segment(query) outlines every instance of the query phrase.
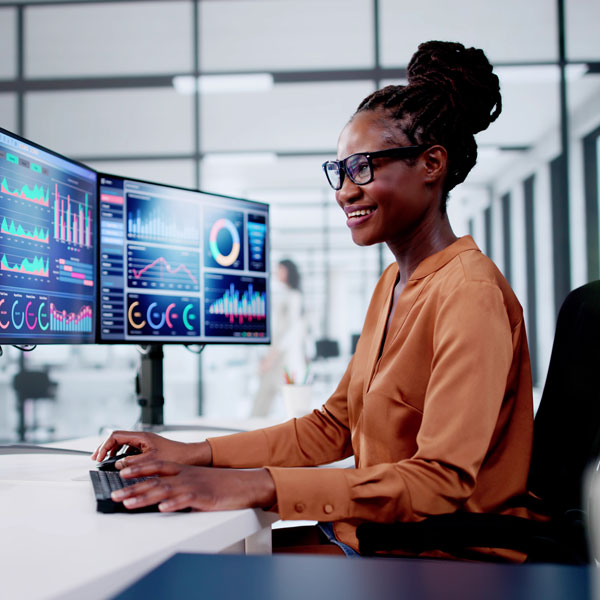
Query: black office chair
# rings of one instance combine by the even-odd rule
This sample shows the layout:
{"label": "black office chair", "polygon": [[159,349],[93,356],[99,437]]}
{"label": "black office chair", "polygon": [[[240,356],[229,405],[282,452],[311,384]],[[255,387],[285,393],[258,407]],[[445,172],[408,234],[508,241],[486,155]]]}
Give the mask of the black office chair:
{"label": "black office chair", "polygon": [[550,562],[570,564],[584,564],[590,561],[585,532],[585,503],[582,493],[584,474],[590,463],[598,461],[600,454],[600,402],[598,396],[600,365],[600,280],[575,289],[567,296],[559,312],[549,368],[540,406],[535,417],[533,451],[527,487],[535,495],[523,499],[523,504],[549,517],[549,521],[537,521],[505,515],[467,513],[463,512],[433,516],[417,523],[396,523],[392,524],[364,523],[357,530],[361,553],[365,555],[383,554],[400,549],[415,553],[436,549],[468,557],[468,548],[508,548],[527,553],[529,562]]}

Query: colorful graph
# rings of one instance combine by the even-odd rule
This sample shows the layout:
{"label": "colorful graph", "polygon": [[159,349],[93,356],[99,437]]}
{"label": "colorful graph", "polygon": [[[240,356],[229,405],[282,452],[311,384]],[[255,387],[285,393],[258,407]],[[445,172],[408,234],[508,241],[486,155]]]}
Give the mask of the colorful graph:
{"label": "colorful graph", "polygon": [[[229,219],[221,218],[214,223],[210,231],[209,238],[209,245],[211,253],[215,261],[220,265],[226,267],[233,265],[239,256],[241,247],[239,234],[233,223]],[[222,253],[218,242],[219,233],[223,230],[227,231],[230,237],[228,245],[227,254]]]}
{"label": "colorful graph", "polygon": [[16,224],[14,220],[4,217],[0,225],[0,233],[11,235],[20,238],[48,244],[49,240],[49,230],[46,228],[28,225]]}
{"label": "colorful graph", "polygon": [[150,201],[129,195],[127,199],[127,235],[129,240],[148,241],[197,246],[199,237],[197,212],[197,208],[194,204],[168,200],[162,200],[154,198]]}
{"label": "colorful graph", "polygon": [[13,262],[12,266],[4,253],[0,262],[0,270],[22,273],[32,275],[47,277],[49,276],[49,259],[37,256],[34,256],[32,260],[23,257],[19,262]]}
{"label": "colorful graph", "polygon": [[249,214],[247,227],[248,231],[249,257],[249,269],[252,271],[266,271],[265,249],[266,245],[266,234],[267,230],[265,217],[263,216]]}
{"label": "colorful graph", "polygon": [[21,295],[0,293],[0,327],[7,335],[12,333],[25,338],[33,334],[46,336],[76,333],[93,333],[94,326],[93,306],[66,298],[52,299],[47,296],[39,296],[30,294],[25,297]]}
{"label": "colorful graph", "polygon": [[253,283],[249,283],[246,290],[242,292],[236,289],[232,282],[227,290],[222,295],[222,296],[210,304],[207,311],[211,315],[220,315],[226,317],[232,325],[236,321],[242,325],[245,321],[262,320],[266,319],[266,297],[265,292],[254,291]]}
{"label": "colorful graph", "polygon": [[205,212],[204,220],[205,226],[204,258],[205,267],[231,270],[244,268],[246,248],[244,230],[244,213],[239,211],[215,210],[211,208]]}
{"label": "colorful graph", "polygon": [[128,299],[128,309],[127,313],[129,325],[129,335],[191,336],[199,334],[198,298],[169,296],[150,294],[129,294]]}
{"label": "colorful graph", "polygon": [[56,183],[55,190],[54,219],[54,238],[59,241],[84,247],[91,248],[92,243],[91,236],[91,213],[88,201],[88,194],[85,194],[85,199],[82,203],[75,200],[69,194],[61,196],[58,187]]}
{"label": "colorful graph", "polygon": [[81,307],[78,312],[70,312],[66,310],[60,310],[54,303],[50,303],[50,330],[57,332],[77,332],[88,333],[92,331],[93,323],[93,314],[92,307],[88,305]]}
{"label": "colorful graph", "polygon": [[4,177],[0,183],[0,191],[14,197],[18,197],[40,205],[48,207],[49,205],[49,188],[36,184],[32,187],[27,184],[16,188],[7,181],[6,177]]}
{"label": "colorful graph", "polygon": [[57,260],[58,270],[58,280],[61,282],[82,285],[89,287],[94,286],[93,275],[93,265],[79,262],[79,261],[60,258]]}
{"label": "colorful graph", "polygon": [[195,291],[199,291],[199,266],[200,258],[198,252],[130,245],[127,252],[128,272],[128,283],[130,287],[146,287],[150,288]]}

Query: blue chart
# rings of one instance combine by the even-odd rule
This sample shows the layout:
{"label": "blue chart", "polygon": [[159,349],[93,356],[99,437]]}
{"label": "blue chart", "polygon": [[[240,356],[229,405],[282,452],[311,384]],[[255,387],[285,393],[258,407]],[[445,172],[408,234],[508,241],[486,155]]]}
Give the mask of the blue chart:
{"label": "blue chart", "polygon": [[128,286],[132,288],[140,288],[183,291],[199,291],[199,264],[200,258],[198,252],[149,247],[137,245],[129,245],[127,251],[127,262]]}
{"label": "blue chart", "polygon": [[265,272],[266,270],[265,250],[266,244],[266,217],[259,215],[248,214],[248,225],[249,265],[249,270]]}
{"label": "blue chart", "polygon": [[153,294],[127,294],[128,334],[134,336],[154,336],[161,337],[184,336],[192,337],[200,335],[200,323],[199,302],[198,298]]}
{"label": "blue chart", "polygon": [[140,197],[130,193],[127,197],[127,238],[131,240],[155,242],[197,247],[199,238],[197,206],[193,204],[174,200]]}
{"label": "blue chart", "polygon": [[62,333],[72,339],[74,335],[81,334],[81,341],[93,331],[94,316],[92,306],[84,301],[73,299],[54,297],[50,297],[43,295],[0,292],[0,331],[6,335],[22,336],[26,339],[32,335],[58,338]]}
{"label": "blue chart", "polygon": [[244,269],[244,247],[243,243],[244,237],[243,227],[244,223],[244,215],[240,212],[219,210],[213,212],[208,210],[205,216],[205,266],[211,268]]}
{"label": "blue chart", "polygon": [[215,337],[248,337],[263,338],[267,336],[266,303],[266,279],[259,277],[245,277],[207,273],[204,280],[205,288],[205,304],[204,308],[205,328],[205,335]]}

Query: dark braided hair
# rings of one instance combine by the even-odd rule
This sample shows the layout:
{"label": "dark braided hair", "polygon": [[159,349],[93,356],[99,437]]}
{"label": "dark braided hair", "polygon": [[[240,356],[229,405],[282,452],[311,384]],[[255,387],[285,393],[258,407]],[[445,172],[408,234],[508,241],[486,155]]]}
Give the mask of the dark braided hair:
{"label": "dark braided hair", "polygon": [[408,64],[408,86],[389,85],[371,94],[360,103],[355,114],[365,111],[382,111],[386,117],[395,120],[398,127],[412,144],[430,145],[439,144],[448,151],[448,171],[443,190],[441,212],[445,212],[448,192],[464,180],[477,161],[477,149],[474,134],[487,128],[499,115],[502,108],[499,81],[483,51],[475,48],[465,48],[461,43],[430,41],[420,45]]}

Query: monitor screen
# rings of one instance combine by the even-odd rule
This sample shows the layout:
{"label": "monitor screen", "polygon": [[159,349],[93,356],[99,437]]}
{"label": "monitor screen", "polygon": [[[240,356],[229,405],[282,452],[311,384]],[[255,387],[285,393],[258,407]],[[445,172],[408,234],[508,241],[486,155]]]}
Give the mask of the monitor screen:
{"label": "monitor screen", "polygon": [[266,343],[270,341],[269,318],[268,205],[257,202],[99,173],[100,224],[100,341],[119,343]]}
{"label": "monitor screen", "polygon": [[97,181],[95,171],[0,128],[0,343],[25,344],[60,343],[91,343],[95,342],[97,253],[96,242]]}

